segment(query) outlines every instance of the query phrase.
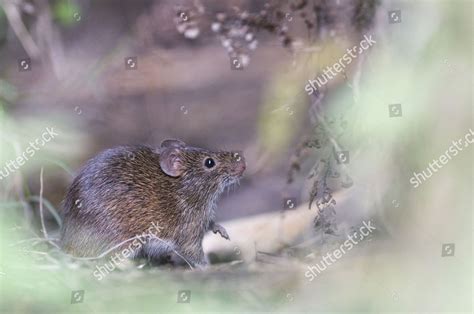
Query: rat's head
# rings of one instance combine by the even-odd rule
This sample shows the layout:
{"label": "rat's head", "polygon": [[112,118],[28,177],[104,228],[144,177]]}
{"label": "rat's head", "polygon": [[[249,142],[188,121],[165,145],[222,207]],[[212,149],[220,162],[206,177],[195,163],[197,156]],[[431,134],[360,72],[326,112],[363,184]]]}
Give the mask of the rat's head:
{"label": "rat's head", "polygon": [[186,144],[178,140],[166,140],[162,142],[160,149],[160,166],[164,173],[175,178],[180,178],[181,182],[186,186],[191,185],[200,190],[206,190],[211,193],[220,192],[226,187],[236,182],[242,175],[246,167],[245,160],[241,152],[228,152],[220,151],[216,152],[203,149],[185,146]]}

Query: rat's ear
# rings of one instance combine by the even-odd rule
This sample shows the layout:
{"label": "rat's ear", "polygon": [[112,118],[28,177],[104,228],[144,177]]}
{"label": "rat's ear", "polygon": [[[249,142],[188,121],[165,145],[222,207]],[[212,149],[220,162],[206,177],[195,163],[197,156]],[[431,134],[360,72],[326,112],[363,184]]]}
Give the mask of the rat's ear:
{"label": "rat's ear", "polygon": [[173,139],[166,139],[168,140],[164,140],[161,144],[161,148],[167,148],[174,147],[179,148],[183,148],[187,145],[185,143],[179,140]]}
{"label": "rat's ear", "polygon": [[182,174],[185,169],[181,156],[181,152],[182,152],[180,148],[172,147],[167,147],[169,148],[162,149],[160,155],[160,166],[163,171],[168,175],[172,177],[178,177]]}

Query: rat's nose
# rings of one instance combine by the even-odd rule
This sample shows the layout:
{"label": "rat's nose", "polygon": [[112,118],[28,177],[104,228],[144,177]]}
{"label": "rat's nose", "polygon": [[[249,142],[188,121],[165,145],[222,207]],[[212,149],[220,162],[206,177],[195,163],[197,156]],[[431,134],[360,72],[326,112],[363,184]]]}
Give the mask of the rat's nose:
{"label": "rat's nose", "polygon": [[242,152],[234,152],[232,156],[233,157],[233,161],[232,174],[235,175],[242,175],[246,168],[246,164],[245,159]]}

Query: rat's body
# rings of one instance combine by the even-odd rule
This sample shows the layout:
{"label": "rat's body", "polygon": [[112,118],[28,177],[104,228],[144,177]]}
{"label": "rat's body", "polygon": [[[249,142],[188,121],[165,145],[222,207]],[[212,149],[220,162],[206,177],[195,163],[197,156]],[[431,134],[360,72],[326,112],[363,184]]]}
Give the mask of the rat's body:
{"label": "rat's body", "polygon": [[65,251],[77,256],[97,256],[126,240],[145,234],[154,228],[153,234],[160,239],[148,238],[131,256],[143,256],[155,261],[161,260],[175,251],[192,264],[201,265],[206,264],[202,246],[202,240],[206,231],[211,230],[228,238],[224,229],[213,222],[213,214],[217,199],[225,187],[237,181],[245,169],[244,157],[237,153],[225,152],[213,152],[196,148],[186,147],[184,143],[176,140],[166,140],[158,150],[145,146],[123,147],[107,150],[89,161],[74,180],[65,199],[63,227],[61,231],[61,245]]}

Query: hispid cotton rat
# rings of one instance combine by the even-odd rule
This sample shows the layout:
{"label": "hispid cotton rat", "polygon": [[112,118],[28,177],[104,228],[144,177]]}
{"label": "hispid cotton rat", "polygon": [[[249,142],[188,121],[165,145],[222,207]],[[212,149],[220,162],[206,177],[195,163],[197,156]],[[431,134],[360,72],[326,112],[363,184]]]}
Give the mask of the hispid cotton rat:
{"label": "hispid cotton rat", "polygon": [[228,239],[225,229],[212,221],[217,199],[226,187],[238,181],[246,167],[243,155],[238,152],[211,151],[199,148],[190,147],[178,140],[164,140],[159,149],[145,146],[127,146],[106,150],[88,162],[74,180],[67,193],[63,209],[63,226],[61,230],[61,246],[67,253],[82,257],[97,256],[125,241],[144,234],[154,226],[156,238],[150,237],[132,253],[132,257],[145,257],[153,261],[161,260],[174,252],[191,264],[200,266],[206,264],[202,243],[205,232],[211,230]]}

